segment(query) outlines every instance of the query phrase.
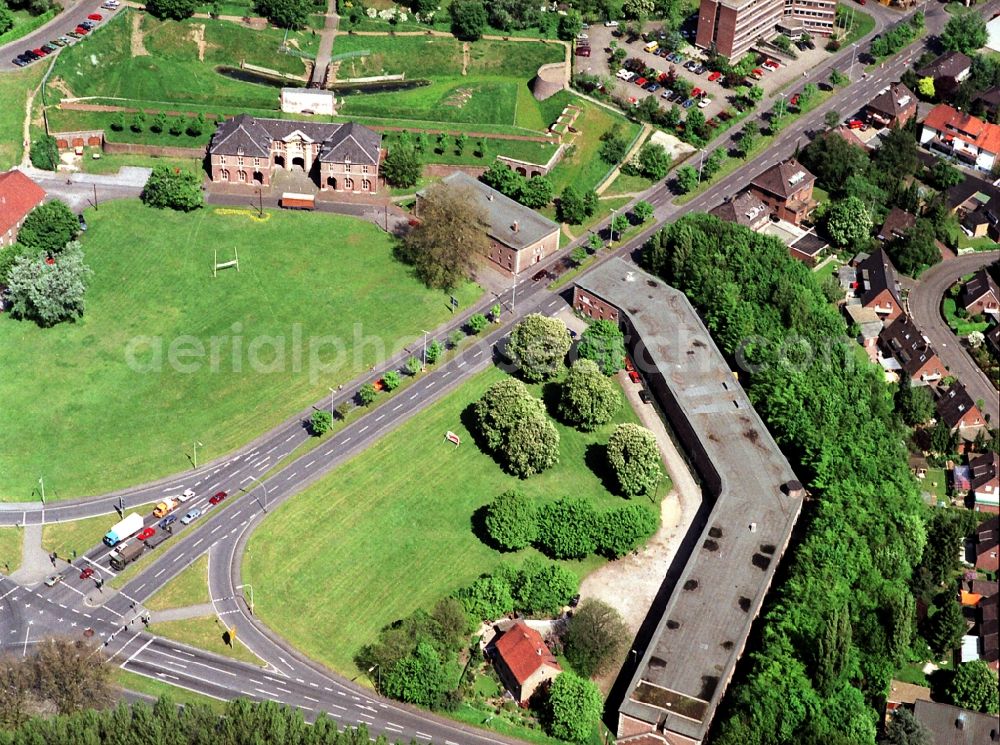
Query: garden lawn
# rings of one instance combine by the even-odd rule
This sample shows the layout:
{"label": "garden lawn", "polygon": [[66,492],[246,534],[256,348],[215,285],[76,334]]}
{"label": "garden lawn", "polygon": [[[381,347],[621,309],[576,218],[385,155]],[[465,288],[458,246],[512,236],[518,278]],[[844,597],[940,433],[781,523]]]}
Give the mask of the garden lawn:
{"label": "garden lawn", "polygon": [[[181,22],[157,20],[146,14],[141,15],[141,43],[149,53],[133,56],[133,47],[139,41],[133,38],[132,11],[125,11],[97,30],[87,39],[64,50],[57,59],[53,74],[76,96],[100,96],[159,102],[164,104],[189,102],[225,106],[244,106],[275,109],[279,90],[275,87],[233,80],[214,71],[217,65],[237,67],[244,61],[285,73],[304,75],[307,67],[299,57],[277,53],[284,32],[277,29],[253,30],[232,22],[195,19]],[[288,37],[300,43],[300,48],[307,49],[316,43],[309,33],[295,32]],[[196,39],[203,32],[205,44],[204,58],[200,60]],[[53,89],[50,85],[48,103],[53,103]]]}
{"label": "garden lawn", "polygon": [[549,175],[557,195],[570,183],[582,190],[594,189],[610,171],[612,167],[599,157],[598,152],[601,142],[600,137],[616,125],[621,128],[630,147],[639,131],[641,125],[627,120],[621,115],[579,97],[573,97],[571,103],[581,108],[581,113],[573,126],[580,132],[564,157]]}
{"label": "garden lawn", "polygon": [[14,572],[20,566],[22,558],[23,533],[21,528],[13,527],[0,528],[0,566],[6,574]]}
{"label": "garden lawn", "polygon": [[[69,559],[74,555],[79,556],[99,544],[104,536],[120,519],[115,512],[105,515],[65,522],[47,524],[43,526],[42,537],[42,547],[48,552],[56,552],[60,558]],[[147,504],[126,508],[125,515],[136,512],[144,515],[151,512],[156,503],[151,502]]]}
{"label": "garden lawn", "polygon": [[215,616],[202,617],[175,621],[170,621],[151,624],[148,629],[150,633],[251,664],[263,666],[263,662],[239,641],[239,628],[232,646],[228,643],[228,628]]}
{"label": "garden lawn", "polygon": [[20,163],[23,153],[23,127],[26,115],[26,103],[29,92],[36,88],[44,74],[46,65],[43,61],[20,70],[0,75],[0,99],[3,103],[0,107],[0,171],[4,171]]}
{"label": "garden lawn", "polygon": [[151,610],[164,610],[170,608],[177,608],[206,603],[211,601],[208,589],[208,554],[206,553],[197,559],[173,579],[165,585],[146,601],[145,606]]}
{"label": "garden lawn", "polygon": [[[0,45],[6,45],[31,33],[45,24],[57,15],[56,9],[48,10],[38,15],[33,15],[25,9],[13,10],[14,26],[0,35]],[[40,66],[45,67],[44,63]]]}
{"label": "garden lawn", "polygon": [[[135,201],[114,201],[86,213],[90,227],[83,239],[86,261],[94,271],[82,320],[45,329],[0,315],[0,348],[7,350],[0,392],[0,496],[28,500],[42,473],[50,500],[102,492],[188,469],[192,440],[200,440],[199,457],[204,462],[235,449],[328,394],[330,385],[348,381],[450,317],[449,295],[454,293],[463,308],[478,298],[482,290],[468,282],[452,293],[429,291],[392,257],[393,240],[371,224],[349,217],[317,213],[266,212],[265,222],[253,220],[251,211],[207,208],[190,214],[153,210]],[[230,259],[238,246],[241,272],[229,269],[213,279],[211,267],[217,250],[220,261]],[[182,354],[178,365],[169,364],[171,346]],[[183,355],[201,345],[203,359]]]}
{"label": "garden lawn", "polygon": [[983,332],[989,327],[989,322],[985,320],[978,322],[973,321],[970,317],[960,318],[957,314],[957,304],[955,298],[946,296],[943,300],[942,305],[942,312],[945,319],[951,329],[959,336],[966,336],[974,331]]}
{"label": "garden lawn", "polygon": [[[627,503],[604,487],[604,447],[613,425],[585,434],[557,424],[561,438],[559,463],[548,471],[523,481],[504,473],[491,457],[479,450],[462,414],[492,384],[505,376],[494,368],[475,377],[270,514],[251,537],[243,566],[243,579],[255,586],[257,615],[305,654],[351,677],[357,672],[353,660],[360,647],[374,640],[380,628],[420,608],[429,609],[438,600],[505,560],[518,564],[537,553],[533,548],[504,556],[482,542],[473,529],[476,512],[504,490],[518,488],[539,503],[571,495],[586,499],[602,510]],[[564,563],[582,577],[605,561],[593,555],[585,560]],[[457,448],[443,439],[448,430],[460,435],[461,445]],[[636,421],[632,410],[625,404],[617,421]]]}

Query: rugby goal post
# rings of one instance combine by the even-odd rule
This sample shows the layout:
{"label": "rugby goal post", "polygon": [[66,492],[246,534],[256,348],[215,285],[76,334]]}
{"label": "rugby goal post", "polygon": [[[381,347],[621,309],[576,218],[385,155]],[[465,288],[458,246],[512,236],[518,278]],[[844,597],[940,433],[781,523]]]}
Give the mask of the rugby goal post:
{"label": "rugby goal post", "polygon": [[217,277],[218,270],[235,267],[237,272],[239,272],[239,264],[238,251],[234,246],[234,259],[228,261],[220,262],[218,260],[218,252],[216,248],[215,252],[215,256],[213,264],[213,277]]}

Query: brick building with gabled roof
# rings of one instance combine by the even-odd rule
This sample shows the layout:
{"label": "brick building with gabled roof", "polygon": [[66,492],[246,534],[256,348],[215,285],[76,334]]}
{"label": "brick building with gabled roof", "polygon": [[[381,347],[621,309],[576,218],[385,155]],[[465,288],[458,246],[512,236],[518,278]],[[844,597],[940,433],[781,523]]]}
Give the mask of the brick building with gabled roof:
{"label": "brick building with gabled roof", "polygon": [[210,176],[213,183],[230,183],[251,186],[269,186],[276,169],[301,170],[317,183],[321,191],[376,193],[378,186],[379,168],[382,156],[381,134],[356,123],[333,123],[257,118],[247,114],[242,114],[220,123],[208,146]]}
{"label": "brick building with gabled roof", "polygon": [[917,98],[903,82],[894,82],[881,91],[866,106],[868,117],[877,123],[884,126],[903,126],[917,114]]}
{"label": "brick building with gabled roof", "polygon": [[977,528],[973,536],[973,548],[974,562],[977,569],[990,572],[996,572],[1000,566],[1000,557],[998,553],[1000,549],[1000,516],[994,515],[993,517],[983,521]]}
{"label": "brick building with gabled roof", "polygon": [[987,172],[992,170],[1000,153],[1000,125],[991,124],[945,104],[939,104],[925,117],[919,142],[929,148],[957,158],[965,164]]}
{"label": "brick building with gabled roof", "polygon": [[964,709],[952,705],[924,700],[916,700],[914,708],[914,716],[930,731],[934,745],[993,745],[1000,742],[1000,726],[994,716]]}
{"label": "brick building with gabled roof", "polygon": [[969,464],[970,476],[969,491],[974,501],[974,508],[978,511],[1000,513],[1000,455],[993,453],[984,453],[970,459]]}
{"label": "brick building with gabled roof", "polygon": [[887,323],[894,321],[902,314],[902,304],[899,292],[899,284],[896,278],[896,271],[890,259],[884,250],[880,248],[856,262],[856,293],[863,307],[873,309]]}
{"label": "brick building with gabled roof", "polygon": [[974,439],[977,432],[985,426],[985,421],[981,412],[966,390],[962,382],[956,381],[946,390],[942,391],[936,401],[938,418],[945,422],[950,429],[964,439],[969,440]]}
{"label": "brick building with gabled roof", "polygon": [[0,248],[13,244],[17,239],[18,232],[28,214],[45,199],[46,193],[42,188],[21,171],[15,169],[4,173],[0,173]]}
{"label": "brick building with gabled roof", "polygon": [[713,208],[709,213],[723,220],[746,227],[756,232],[762,229],[769,221],[769,209],[760,198],[748,191],[745,191]]}
{"label": "brick building with gabled roof", "polygon": [[985,313],[996,315],[1000,314],[1000,290],[985,268],[976,272],[963,286],[958,302],[970,315]]}
{"label": "brick building with gabled roof", "polygon": [[791,158],[775,164],[753,178],[750,184],[750,192],[760,199],[778,218],[798,225],[810,215],[818,204],[812,195],[816,177],[795,159]]}
{"label": "brick building with gabled roof", "polygon": [[880,240],[886,242],[905,237],[906,233],[916,226],[916,216],[897,207],[892,207],[888,213],[879,230],[876,237]]}
{"label": "brick building with gabled roof", "polygon": [[545,644],[539,632],[531,628],[521,621],[517,621],[503,633],[493,646],[493,662],[498,675],[505,686],[519,704],[525,705],[540,686],[558,676],[563,671],[557,660]]}
{"label": "brick building with gabled roof", "polygon": [[898,362],[901,373],[907,375],[913,383],[918,385],[933,384],[946,375],[946,368],[930,344],[907,316],[901,315],[883,330],[879,338],[882,349],[886,356]]}

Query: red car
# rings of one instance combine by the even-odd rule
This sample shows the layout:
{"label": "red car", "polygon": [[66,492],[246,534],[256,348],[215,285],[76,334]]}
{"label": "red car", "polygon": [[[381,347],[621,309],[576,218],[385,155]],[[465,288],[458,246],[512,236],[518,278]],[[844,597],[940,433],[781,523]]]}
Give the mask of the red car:
{"label": "red car", "polygon": [[95,21],[100,21],[102,20],[102,16],[100,14],[94,13],[87,16],[88,20]]}
{"label": "red car", "polygon": [[95,571],[93,567],[87,565],[81,572],[79,576],[81,580],[86,580],[93,576]]}
{"label": "red car", "polygon": [[155,529],[151,527],[147,527],[140,532],[136,538],[140,541],[144,541],[151,537],[156,533]]}
{"label": "red car", "polygon": [[641,87],[645,85],[648,81],[645,77],[640,77],[633,81],[636,85],[637,85]]}
{"label": "red car", "polygon": [[790,105],[795,106],[797,106],[799,102],[799,94],[795,94],[791,99],[790,101]]}
{"label": "red car", "polygon": [[75,30],[75,32],[81,35],[85,35],[89,33],[89,30],[81,26],[77,26]]}
{"label": "red car", "polygon": [[210,498],[209,502],[213,505],[216,505],[223,501],[227,497],[227,493],[224,491],[220,491]]}
{"label": "red car", "polygon": [[702,92],[700,88],[694,88],[691,92],[690,97],[693,98],[699,98],[702,94]]}
{"label": "red car", "polygon": [[717,71],[713,71],[708,77],[708,82],[714,82],[721,78],[722,74]]}
{"label": "red car", "polygon": [[48,52],[40,48],[39,48],[32,50],[35,55],[38,55],[39,58],[46,56],[47,56]]}
{"label": "red car", "polygon": [[862,121],[855,119],[849,121],[848,125],[850,129],[867,129]]}
{"label": "red car", "polygon": [[640,377],[638,372],[634,370],[631,370],[627,372],[630,379],[633,383],[639,384],[640,380]]}

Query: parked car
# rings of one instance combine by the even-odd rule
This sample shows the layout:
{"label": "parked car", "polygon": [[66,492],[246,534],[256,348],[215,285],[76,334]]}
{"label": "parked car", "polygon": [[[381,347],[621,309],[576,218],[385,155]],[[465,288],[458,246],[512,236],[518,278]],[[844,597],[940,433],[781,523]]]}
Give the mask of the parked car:
{"label": "parked car", "polygon": [[628,375],[631,381],[636,384],[640,383],[640,377],[638,372],[634,369],[628,371]]}
{"label": "parked car", "polygon": [[140,541],[144,541],[153,536],[156,532],[154,528],[150,527],[147,527],[138,533],[137,538]]}
{"label": "parked car", "polygon": [[48,52],[47,52],[42,48],[37,48],[32,50],[36,57],[37,58],[41,58],[47,56]]}
{"label": "parked car", "polygon": [[579,33],[576,37],[578,41],[588,40],[590,36],[586,33]]}
{"label": "parked car", "polygon": [[227,498],[227,494],[225,491],[218,491],[214,496],[209,499],[210,504],[215,505],[220,503]]}
{"label": "parked car", "polygon": [[661,93],[661,97],[669,101],[673,95],[673,91],[669,89],[666,89]]}
{"label": "parked car", "polygon": [[72,39],[76,40],[81,39],[82,35],[76,31],[71,31],[66,33],[67,36],[72,38]]}
{"label": "parked car", "polygon": [[690,60],[684,64],[684,68],[690,71],[694,71],[697,68],[698,64],[695,60]]}
{"label": "parked car", "polygon": [[848,122],[849,129],[857,129],[863,131],[867,129],[867,125],[859,119],[853,119]]}
{"label": "parked car", "polygon": [[706,126],[712,129],[718,128],[719,124],[715,118],[711,118],[706,121]]}
{"label": "parked car", "polygon": [[50,43],[43,45],[42,50],[46,52],[46,54],[50,54],[56,51],[59,47]]}
{"label": "parked car", "polygon": [[695,74],[700,75],[706,72],[708,68],[703,64],[699,64],[693,71]]}
{"label": "parked car", "polygon": [[655,82],[646,86],[646,90],[652,93],[654,93],[661,88],[660,84]]}
{"label": "parked car", "polygon": [[159,528],[162,530],[166,529],[178,520],[176,515],[166,515],[158,524]]}
{"label": "parked car", "polygon": [[66,46],[67,42],[65,42],[60,39],[50,40],[49,45],[57,47],[61,47]]}
{"label": "parked car", "polygon": [[800,94],[794,94],[790,100],[790,105],[793,106],[797,106],[799,102],[800,98]]}
{"label": "parked car", "polygon": [[89,33],[89,29],[86,28],[82,26],[77,26],[75,30],[75,32],[81,36],[85,36]]}
{"label": "parked car", "polygon": [[696,87],[692,89],[690,96],[692,98],[697,98],[701,96],[702,95],[702,91],[701,89]]}
{"label": "parked car", "polygon": [[757,80],[761,80],[764,76],[764,71],[756,67],[751,73],[751,77]]}
{"label": "parked car", "polygon": [[189,524],[202,515],[201,510],[197,508],[194,508],[184,515],[181,519],[181,523],[185,525]]}
{"label": "parked car", "polygon": [[81,572],[79,576],[80,579],[83,580],[89,579],[96,572],[92,566],[86,566]]}
{"label": "parked car", "polygon": [[695,103],[695,99],[691,98],[685,100],[682,105],[682,108],[687,109],[691,108]]}
{"label": "parked car", "polygon": [[97,13],[93,13],[88,15],[87,18],[92,21],[98,22],[102,20],[103,16]]}
{"label": "parked car", "polygon": [[645,404],[652,404],[652,397],[646,389],[640,389],[639,393],[639,397],[641,401]]}
{"label": "parked car", "polygon": [[718,80],[722,77],[722,73],[717,71],[713,71],[708,77],[708,82],[714,82]]}
{"label": "parked car", "polygon": [[23,67],[28,64],[28,60],[27,60],[19,56],[12,59],[12,64],[19,67]]}
{"label": "parked car", "polygon": [[591,57],[591,48],[588,46],[577,46],[576,51],[576,56],[585,57]]}
{"label": "parked car", "polygon": [[698,108],[705,108],[709,106],[712,102],[711,98],[706,97],[702,97],[698,104]]}
{"label": "parked car", "polygon": [[634,83],[638,86],[642,87],[643,86],[647,83],[647,79],[644,77],[639,77],[634,80]]}
{"label": "parked car", "polygon": [[613,28],[617,28],[619,24],[619,22],[615,20],[609,20],[604,23],[605,28],[606,27]]}

